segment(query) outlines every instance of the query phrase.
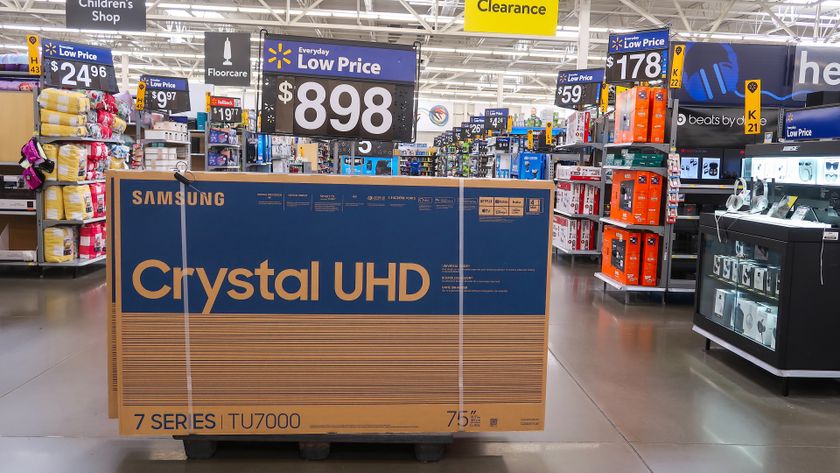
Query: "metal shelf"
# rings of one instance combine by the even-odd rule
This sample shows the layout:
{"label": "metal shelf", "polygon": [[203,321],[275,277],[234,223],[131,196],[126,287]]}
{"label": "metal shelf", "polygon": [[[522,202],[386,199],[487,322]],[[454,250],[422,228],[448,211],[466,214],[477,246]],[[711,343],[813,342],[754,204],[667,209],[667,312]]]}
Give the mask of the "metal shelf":
{"label": "metal shelf", "polygon": [[31,74],[27,71],[0,71],[0,77],[17,78],[29,78],[34,80],[38,80],[41,76]]}
{"label": "metal shelf", "polygon": [[50,227],[58,225],[81,225],[105,221],[107,217],[98,217],[94,218],[81,220],[54,220],[44,219],[43,221],[44,227]]}
{"label": "metal shelf", "polygon": [[88,259],[78,259],[66,262],[54,263],[45,262],[40,264],[40,266],[49,267],[82,267],[101,262],[104,262],[106,259],[106,255],[102,255],[96,258]]}
{"label": "metal shelf", "polygon": [[18,162],[0,162],[0,166],[20,166],[20,163]]}
{"label": "metal shelf", "polygon": [[616,166],[608,165],[606,166],[602,166],[606,169],[621,170],[644,171],[652,172],[663,176],[667,176],[667,167],[655,167],[633,166]]}
{"label": "metal shelf", "polygon": [[267,166],[272,164],[270,163],[245,163],[245,166],[251,167],[262,166]]}
{"label": "metal shelf", "polygon": [[104,183],[107,181],[104,179],[98,179],[96,180],[72,181],[52,181],[50,180],[44,181],[44,187],[54,186],[59,185],[81,185],[97,183]]}
{"label": "metal shelf", "polygon": [[572,179],[554,178],[554,182],[559,182],[579,184],[583,184],[595,186],[600,186],[603,181],[599,179],[600,180],[580,180]]}
{"label": "metal shelf", "polygon": [[573,149],[588,148],[603,149],[604,145],[603,143],[587,142],[589,143],[581,142],[576,142],[576,143],[560,145],[556,146],[555,149]]}
{"label": "metal shelf", "polygon": [[700,218],[698,214],[698,216],[686,215],[679,215],[675,218],[677,218],[677,220],[699,220]]}
{"label": "metal shelf", "polygon": [[237,166],[208,166],[208,169],[239,169],[239,168],[238,164]]}
{"label": "metal shelf", "polygon": [[573,255],[600,256],[601,252],[597,250],[571,250],[564,248],[559,247],[553,244],[553,247],[564,254]]}
{"label": "metal shelf", "polygon": [[236,148],[240,148],[240,144],[234,144],[214,143],[207,143],[208,148],[209,147],[221,147]]}
{"label": "metal shelf", "polygon": [[99,142],[115,144],[123,144],[122,140],[112,138],[108,139],[101,139],[86,137],[74,137],[52,136],[39,136],[38,140],[42,143],[48,143],[65,141],[70,142]]}
{"label": "metal shelf", "polygon": [[684,194],[731,194],[733,191],[733,185],[721,185],[699,184],[683,184],[681,183],[677,192]]}
{"label": "metal shelf", "polygon": [[601,272],[596,272],[593,276],[617,290],[627,292],[666,292],[666,287],[654,286],[627,285],[613,279]]}
{"label": "metal shelf", "polygon": [[0,215],[6,215],[21,216],[19,215],[28,216],[36,216],[36,213],[34,209],[32,210],[23,210],[19,211],[13,210],[0,210]]}
{"label": "metal shelf", "polygon": [[597,222],[602,219],[599,215],[585,214],[577,214],[566,212],[562,210],[554,209],[554,213],[560,215],[565,216],[571,218],[576,218],[592,220]]}
{"label": "metal shelf", "polygon": [[629,230],[647,231],[663,235],[665,234],[665,227],[663,226],[642,225],[632,224],[612,219],[607,217],[603,217],[599,220],[605,224],[610,225]]}
{"label": "metal shelf", "polygon": [[179,141],[163,139],[147,139],[145,138],[141,140],[145,143],[158,143],[171,144],[176,145],[187,146],[191,144],[189,141]]}
{"label": "metal shelf", "polygon": [[38,266],[38,263],[35,261],[9,260],[0,260],[0,267],[5,266],[18,266],[33,267]]}
{"label": "metal shelf", "polygon": [[666,153],[670,151],[671,147],[670,143],[639,143],[631,142],[629,143],[608,143],[603,146],[606,148],[643,148],[654,149]]}
{"label": "metal shelf", "polygon": [[671,257],[672,259],[689,260],[696,260],[698,257],[698,255],[688,254],[672,254]]}

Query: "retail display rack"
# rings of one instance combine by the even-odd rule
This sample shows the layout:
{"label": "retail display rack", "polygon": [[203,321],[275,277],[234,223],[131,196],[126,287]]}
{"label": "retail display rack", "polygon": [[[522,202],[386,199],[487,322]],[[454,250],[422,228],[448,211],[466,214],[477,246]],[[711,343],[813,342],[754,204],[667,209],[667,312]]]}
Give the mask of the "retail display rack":
{"label": "retail display rack", "polygon": [[[432,147],[422,147],[412,144],[401,144],[399,148],[399,175],[412,175],[412,167],[417,169],[418,175],[423,176],[434,176],[436,167],[436,148]],[[411,164],[416,162],[416,165]]]}
{"label": "retail display rack", "polygon": [[226,123],[211,122],[209,118],[208,119],[204,136],[205,151],[205,170],[210,171],[223,171],[231,172],[241,170],[242,160],[242,143],[244,143],[244,137],[240,129],[226,126]]}
{"label": "retail display rack", "polygon": [[[138,115],[138,120],[135,127],[136,141],[142,151],[142,168],[146,170],[182,170],[191,169],[191,146],[190,133],[186,128],[186,123],[173,121],[168,113],[162,112],[147,112],[141,111]],[[152,117],[156,115],[163,118],[158,121],[152,121]]]}

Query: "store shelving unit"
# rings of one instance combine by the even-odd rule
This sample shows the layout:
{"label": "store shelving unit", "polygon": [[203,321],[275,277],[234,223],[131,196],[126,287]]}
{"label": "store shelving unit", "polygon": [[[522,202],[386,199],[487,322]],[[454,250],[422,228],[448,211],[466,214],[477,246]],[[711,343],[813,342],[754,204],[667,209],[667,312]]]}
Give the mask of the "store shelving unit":
{"label": "store shelving unit", "polygon": [[[207,121],[207,129],[204,135],[205,157],[205,170],[210,171],[237,171],[241,169],[243,152],[242,154],[243,133],[238,129],[236,134],[238,142],[234,144],[226,143],[215,143],[210,141],[210,131],[214,125],[219,125],[220,128],[224,128],[224,124]],[[227,149],[231,150],[231,158],[235,164],[221,165],[211,165],[209,159],[209,152]]]}
{"label": "store shelving unit", "polygon": [[[580,214],[567,212],[556,208],[553,211],[554,214],[563,216],[572,219],[583,219],[595,222],[596,243],[594,250],[575,250],[561,247],[555,244],[552,245],[556,255],[566,255],[570,257],[571,264],[573,267],[577,256],[592,257],[600,257],[603,241],[602,236],[603,232],[605,200],[605,177],[602,171],[600,180],[561,179],[559,178],[553,178],[555,184],[560,182],[585,185],[595,187],[599,189],[598,214]],[[554,168],[552,165],[552,175]]]}

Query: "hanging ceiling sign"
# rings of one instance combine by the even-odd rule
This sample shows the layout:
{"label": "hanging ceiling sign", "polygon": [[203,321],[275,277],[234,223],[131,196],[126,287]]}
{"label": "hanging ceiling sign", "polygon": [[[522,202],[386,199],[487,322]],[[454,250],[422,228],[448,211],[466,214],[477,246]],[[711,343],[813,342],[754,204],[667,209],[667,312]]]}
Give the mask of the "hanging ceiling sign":
{"label": "hanging ceiling sign", "polygon": [[250,33],[204,32],[204,41],[205,83],[210,84],[228,86],[249,86],[251,82],[251,46]]}
{"label": "hanging ceiling sign", "polygon": [[73,28],[100,30],[139,31],[146,31],[146,0],[66,0],[65,4],[66,12],[66,27]]}
{"label": "hanging ceiling sign", "polygon": [[793,92],[804,94],[821,91],[840,91],[840,55],[835,48],[818,47],[797,45],[795,49],[795,60],[792,81],[792,88]]}
{"label": "hanging ceiling sign", "polygon": [[466,0],[464,7],[464,31],[471,32],[484,32],[555,36],[558,19],[558,0],[518,0],[514,2],[502,0]]}
{"label": "hanging ceiling sign", "polygon": [[[144,84],[144,92],[143,110],[148,111],[158,111],[170,113],[178,113],[187,112],[191,110],[189,84],[186,78],[145,75],[141,76],[140,83]],[[138,86],[138,96],[141,90]]]}
{"label": "hanging ceiling sign", "polygon": [[500,133],[505,131],[507,128],[507,119],[509,115],[509,109],[505,108],[490,108],[485,110],[485,129]]}
{"label": "hanging ceiling sign", "polygon": [[240,98],[210,96],[210,121],[214,123],[242,123],[242,113],[241,102]]}
{"label": "hanging ceiling sign", "polygon": [[595,105],[599,102],[601,86],[604,80],[604,69],[587,69],[583,70],[561,71],[558,75],[554,104],[559,107],[570,108],[577,108],[580,106]]}
{"label": "hanging ceiling sign", "polygon": [[99,90],[114,93],[118,91],[111,49],[43,38],[42,48],[44,79],[45,85],[51,87]]}
{"label": "hanging ceiling sign", "polygon": [[418,71],[417,51],[411,46],[318,39],[266,34],[263,43],[261,112],[263,133],[291,134],[298,136],[345,137],[386,141],[413,141],[415,121],[415,90]]}
{"label": "hanging ceiling sign", "polygon": [[611,83],[619,83],[649,81],[662,79],[667,71],[666,67],[667,51],[669,47],[669,28],[658,29],[620,34],[610,34],[608,42],[608,54],[606,62],[606,82]]}

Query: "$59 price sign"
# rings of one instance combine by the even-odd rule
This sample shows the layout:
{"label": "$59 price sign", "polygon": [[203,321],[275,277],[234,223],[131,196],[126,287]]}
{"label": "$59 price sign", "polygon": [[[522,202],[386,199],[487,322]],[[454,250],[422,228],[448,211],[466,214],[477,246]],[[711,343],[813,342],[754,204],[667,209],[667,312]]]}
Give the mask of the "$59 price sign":
{"label": "$59 price sign", "polygon": [[210,97],[210,121],[216,123],[242,123],[242,112],[241,103],[238,98],[226,97],[214,97]]}
{"label": "$59 price sign", "polygon": [[572,108],[580,108],[584,106],[593,105],[598,103],[600,96],[601,85],[604,79],[604,69],[582,69],[584,70],[561,71],[558,75],[555,97],[555,105],[559,107]]}
{"label": "$59 price sign", "polygon": [[47,86],[61,88],[101,90],[114,93],[118,92],[112,54],[110,49],[48,39],[43,39],[42,44],[42,51],[44,62],[44,81]]}
{"label": "$59 price sign", "polygon": [[663,78],[667,71],[666,66],[667,52],[669,45],[669,31],[667,28],[622,34],[610,34],[608,45],[608,55],[606,61],[606,83],[620,83],[659,80]]}
{"label": "$59 price sign", "polygon": [[416,82],[417,58],[415,50],[411,47],[274,35],[265,35],[263,47],[261,115],[261,132],[326,137],[346,137],[390,141],[412,141],[414,127],[414,94]]}
{"label": "$59 price sign", "polygon": [[184,78],[160,76],[143,75],[140,80],[145,84],[145,92],[144,111],[158,111],[172,113],[188,112],[191,108],[188,80]]}

